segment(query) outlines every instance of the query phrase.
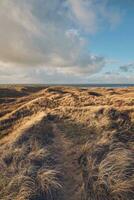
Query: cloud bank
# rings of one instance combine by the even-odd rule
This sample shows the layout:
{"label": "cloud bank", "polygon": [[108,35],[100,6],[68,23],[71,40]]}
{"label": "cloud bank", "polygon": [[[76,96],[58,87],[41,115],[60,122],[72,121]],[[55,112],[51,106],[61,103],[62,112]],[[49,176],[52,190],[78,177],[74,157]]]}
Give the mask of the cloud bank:
{"label": "cloud bank", "polygon": [[[121,18],[120,12],[118,12],[107,6],[107,0],[98,1],[96,0],[42,0],[1,0],[0,5],[0,74],[1,80],[5,80],[13,73],[22,73],[21,77],[26,81],[29,80],[32,76],[43,81],[42,72],[46,78],[54,78],[55,74],[59,77],[64,75],[64,79],[68,74],[73,82],[73,77],[77,77],[78,81],[98,72],[106,65],[107,61],[103,56],[94,55],[87,49],[91,48],[86,44],[88,44],[86,35],[94,34],[97,30],[101,28],[101,24],[105,21],[109,27],[114,27],[120,22]],[[29,79],[25,78],[29,76]]]}

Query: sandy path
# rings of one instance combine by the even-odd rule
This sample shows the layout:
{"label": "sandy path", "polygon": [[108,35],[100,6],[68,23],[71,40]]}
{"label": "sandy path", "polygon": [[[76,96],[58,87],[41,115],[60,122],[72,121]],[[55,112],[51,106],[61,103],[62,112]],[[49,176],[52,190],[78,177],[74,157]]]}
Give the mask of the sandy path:
{"label": "sandy path", "polygon": [[78,200],[82,199],[80,197],[81,179],[81,176],[80,171],[78,167],[78,161],[77,163],[78,155],[76,149],[74,149],[72,142],[67,138],[65,137],[64,133],[63,133],[60,131],[55,123],[53,123],[53,130],[55,137],[54,142],[52,146],[54,154],[54,155],[56,158],[57,163],[55,167],[57,168],[57,170],[61,172],[63,176],[63,188],[61,198],[61,200]]}

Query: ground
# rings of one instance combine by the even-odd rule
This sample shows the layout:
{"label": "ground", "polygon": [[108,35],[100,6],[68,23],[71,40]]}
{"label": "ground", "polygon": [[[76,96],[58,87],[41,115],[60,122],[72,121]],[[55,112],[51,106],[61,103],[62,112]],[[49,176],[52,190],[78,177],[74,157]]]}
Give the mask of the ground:
{"label": "ground", "polygon": [[134,118],[134,87],[124,88],[83,88],[55,86],[50,87],[20,86],[5,86],[0,88],[0,170],[0,200],[7,200],[13,199],[18,200],[69,200],[130,200],[134,199]]}

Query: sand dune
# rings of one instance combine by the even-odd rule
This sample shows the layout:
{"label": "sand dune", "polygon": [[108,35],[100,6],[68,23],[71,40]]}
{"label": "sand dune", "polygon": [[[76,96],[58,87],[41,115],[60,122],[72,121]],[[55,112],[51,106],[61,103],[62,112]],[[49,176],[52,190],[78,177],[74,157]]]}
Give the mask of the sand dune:
{"label": "sand dune", "polygon": [[3,200],[81,200],[130,200],[134,199],[134,87],[113,89],[99,88],[88,88],[62,87],[58,86],[45,88],[23,87],[16,88],[12,86],[7,88],[0,88],[1,95],[0,96],[0,199]]}

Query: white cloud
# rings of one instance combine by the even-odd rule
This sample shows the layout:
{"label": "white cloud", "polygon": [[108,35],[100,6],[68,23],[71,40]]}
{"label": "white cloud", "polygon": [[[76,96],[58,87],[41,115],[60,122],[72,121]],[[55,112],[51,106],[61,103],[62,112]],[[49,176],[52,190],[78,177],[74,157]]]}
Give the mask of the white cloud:
{"label": "white cloud", "polygon": [[100,25],[102,28],[104,24],[103,23],[104,21],[109,24],[109,26],[113,28],[114,27],[120,23],[122,17],[122,13],[118,8],[118,10],[114,7],[112,8],[108,6],[108,0],[104,0],[100,1],[96,0],[69,0],[72,10],[72,14],[74,18],[75,20],[76,18],[76,23],[79,23],[87,32],[92,33],[96,32],[99,28],[100,30]]}
{"label": "white cloud", "polygon": [[69,2],[71,6],[72,10],[72,14],[76,19],[76,21],[80,22],[80,23],[86,30],[87,31],[92,33],[92,32],[96,31],[97,27],[97,16],[95,10],[93,9],[93,5],[92,1],[88,0],[90,1],[76,0],[69,0]]}
{"label": "white cloud", "polygon": [[43,73],[49,74],[53,75],[56,71],[58,77],[62,74],[67,74],[71,77],[77,77],[76,79],[82,78],[98,72],[102,69],[106,62],[105,58],[90,54],[87,49],[87,41],[83,34],[97,32],[99,20],[98,14],[99,12],[102,18],[108,18],[108,21],[113,23],[115,19],[112,11],[109,13],[106,8],[105,0],[103,0],[101,6],[97,2],[99,1],[87,0],[84,1],[80,0],[37,0],[1,0],[0,5],[0,72],[1,72],[0,76],[1,80],[9,78],[6,71],[8,69],[8,73],[11,74],[17,70],[22,73],[25,77],[30,77],[30,73],[34,75],[35,73],[35,78],[40,79],[38,78],[43,76],[35,70],[34,67]]}

